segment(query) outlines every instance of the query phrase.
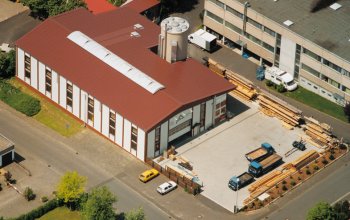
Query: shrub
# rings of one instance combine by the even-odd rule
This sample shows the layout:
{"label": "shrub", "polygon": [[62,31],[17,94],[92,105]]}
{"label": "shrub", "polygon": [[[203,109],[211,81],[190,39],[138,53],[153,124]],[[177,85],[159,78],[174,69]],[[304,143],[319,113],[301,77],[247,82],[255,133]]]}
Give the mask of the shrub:
{"label": "shrub", "polygon": [[275,185],[275,188],[278,189],[280,187],[277,185]]}
{"label": "shrub", "polygon": [[290,183],[293,187],[294,185],[295,187],[296,183],[295,181],[291,181],[291,183]]}
{"label": "shrub", "polygon": [[308,168],[306,171],[307,176],[308,175],[312,174],[311,173],[311,172]]}
{"label": "shrub", "polygon": [[286,90],[285,87],[281,84],[279,85],[277,85],[277,90],[279,93],[283,93],[287,91]]}
{"label": "shrub", "polygon": [[24,196],[27,200],[28,201],[35,199],[35,195],[34,192],[30,187],[26,187],[25,191],[24,192]]}
{"label": "shrub", "polygon": [[284,181],[283,179],[282,184],[285,185],[286,183],[285,179]]}
{"label": "shrub", "polygon": [[282,188],[283,191],[287,191],[288,189],[284,184]]}
{"label": "shrub", "polygon": [[60,200],[55,199],[49,201],[43,205],[31,211],[16,218],[13,219],[18,220],[34,220],[41,217],[42,216],[52,210],[63,205],[63,202]]}
{"label": "shrub", "polygon": [[35,115],[41,110],[40,101],[37,99],[27,94],[23,93],[18,89],[13,86],[7,82],[0,80],[0,100],[4,101],[4,102],[18,111],[21,112],[30,117]]}
{"label": "shrub", "polygon": [[322,162],[324,165],[328,164],[328,161],[325,159],[323,159]]}
{"label": "shrub", "polygon": [[11,181],[12,175],[9,171],[8,171],[4,173],[5,180],[9,182]]}
{"label": "shrub", "polygon": [[16,58],[16,54],[15,50],[11,50],[11,51],[7,53],[3,52],[0,51],[0,77],[3,78],[9,78],[15,76]]}
{"label": "shrub", "polygon": [[341,150],[346,150],[347,148],[348,147],[344,144],[340,144],[339,147]]}
{"label": "shrub", "polygon": [[298,180],[302,180],[302,179],[299,175]]}
{"label": "shrub", "polygon": [[274,84],[271,80],[267,80],[266,83],[266,84],[268,87],[272,87]]}
{"label": "shrub", "polygon": [[41,201],[44,203],[48,201],[48,197],[47,196],[43,196],[42,198],[41,196]]}
{"label": "shrub", "polygon": [[319,170],[319,167],[316,165],[313,167],[315,171]]}
{"label": "shrub", "polygon": [[329,157],[330,160],[334,160],[335,158],[333,154],[332,153]]}

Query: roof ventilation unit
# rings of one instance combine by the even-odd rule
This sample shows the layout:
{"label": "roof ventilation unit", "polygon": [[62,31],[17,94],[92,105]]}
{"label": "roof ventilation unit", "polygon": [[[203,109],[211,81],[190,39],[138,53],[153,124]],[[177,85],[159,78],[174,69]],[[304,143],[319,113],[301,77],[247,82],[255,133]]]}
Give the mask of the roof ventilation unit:
{"label": "roof ventilation unit", "polygon": [[329,6],[329,7],[334,10],[337,10],[341,8],[343,6],[338,3],[335,3]]}
{"label": "roof ventilation unit", "polygon": [[295,23],[289,20],[287,20],[283,22],[283,24],[289,27]]}
{"label": "roof ventilation unit", "polygon": [[141,36],[138,32],[134,31],[133,33],[132,31],[130,36],[133,37],[140,37]]}
{"label": "roof ventilation unit", "polygon": [[134,25],[134,29],[136,30],[140,29],[140,30],[145,28],[140,24],[138,23]]}

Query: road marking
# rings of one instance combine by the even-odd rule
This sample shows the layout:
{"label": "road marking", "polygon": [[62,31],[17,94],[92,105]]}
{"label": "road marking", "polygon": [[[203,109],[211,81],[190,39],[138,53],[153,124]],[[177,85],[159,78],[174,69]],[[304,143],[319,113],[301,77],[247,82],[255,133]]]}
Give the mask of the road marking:
{"label": "road marking", "polygon": [[333,206],[338,202],[342,200],[349,195],[350,195],[350,192],[347,193],[341,197],[331,204],[331,206]]}

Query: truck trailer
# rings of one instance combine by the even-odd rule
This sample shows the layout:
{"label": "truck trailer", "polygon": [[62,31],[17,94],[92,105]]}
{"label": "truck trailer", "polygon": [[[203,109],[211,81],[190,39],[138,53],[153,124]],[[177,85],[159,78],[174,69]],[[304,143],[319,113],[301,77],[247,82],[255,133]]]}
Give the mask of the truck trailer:
{"label": "truck trailer", "polygon": [[248,161],[252,162],[253,161],[260,161],[262,160],[273,153],[274,153],[274,148],[268,143],[262,143],[260,147],[246,154],[245,155]]}
{"label": "truck trailer", "polygon": [[252,175],[247,172],[244,172],[244,173],[238,176],[234,176],[229,180],[228,187],[235,191],[236,191],[242,188],[247,185],[249,185],[252,181],[253,183],[254,177]]}
{"label": "truck trailer", "polygon": [[257,161],[253,161],[250,163],[248,171],[255,177],[259,177],[267,173],[279,165],[282,161],[282,157],[279,155],[275,153],[274,153],[263,160],[259,162]]}
{"label": "truck trailer", "polygon": [[188,37],[188,41],[200,47],[201,48],[210,52],[214,50],[217,46],[216,42],[217,38],[216,36],[207,32],[202,29],[200,29],[195,32],[189,35]]}

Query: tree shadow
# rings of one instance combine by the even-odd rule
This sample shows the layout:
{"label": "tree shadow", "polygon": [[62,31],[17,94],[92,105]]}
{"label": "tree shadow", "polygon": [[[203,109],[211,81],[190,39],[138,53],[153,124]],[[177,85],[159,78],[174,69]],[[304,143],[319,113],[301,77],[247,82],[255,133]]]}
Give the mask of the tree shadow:
{"label": "tree shadow", "polygon": [[116,214],[115,220],[124,220],[125,218],[125,213],[123,212]]}

